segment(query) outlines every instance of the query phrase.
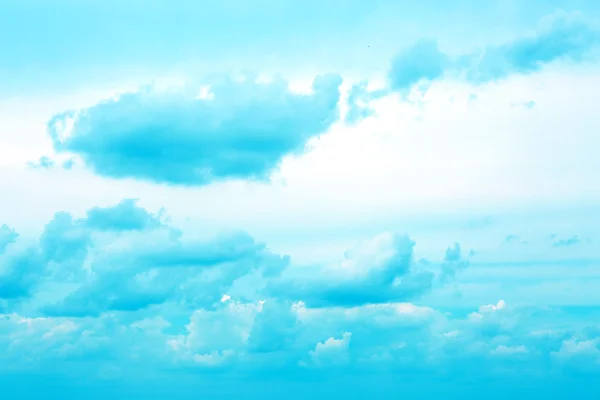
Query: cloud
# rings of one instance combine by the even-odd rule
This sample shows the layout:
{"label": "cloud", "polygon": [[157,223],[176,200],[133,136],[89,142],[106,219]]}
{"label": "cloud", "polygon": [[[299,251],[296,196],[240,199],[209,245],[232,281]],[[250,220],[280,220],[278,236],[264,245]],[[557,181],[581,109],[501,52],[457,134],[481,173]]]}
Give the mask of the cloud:
{"label": "cloud", "polygon": [[91,229],[102,231],[121,231],[150,229],[160,227],[161,223],[158,216],[154,216],[147,211],[136,204],[137,200],[133,199],[128,199],[121,201],[118,205],[103,208],[95,207],[87,211],[86,224]]}
{"label": "cloud", "polygon": [[[0,256],[0,356],[0,373],[7,370],[5,365],[63,373],[76,367],[74,374],[99,374],[115,364],[135,377],[196,370],[224,377],[243,376],[254,379],[268,373],[278,377],[322,376],[328,378],[338,373],[375,374],[401,373],[408,377],[426,376],[437,379],[460,379],[466,375],[484,379],[536,372],[558,371],[567,375],[576,368],[594,370],[600,329],[592,329],[593,311],[578,314],[567,307],[525,307],[502,300],[457,309],[440,301],[438,306],[428,305],[424,294],[435,294],[443,285],[433,285],[435,265],[415,262],[415,241],[405,234],[381,233],[350,248],[337,263],[322,262],[311,266],[297,265],[243,231],[225,232],[206,239],[193,230],[180,231],[167,220],[149,230],[144,223],[132,224],[141,229],[123,229],[113,221],[134,221],[144,221],[153,214],[131,202],[124,208],[121,204],[88,210],[84,218],[75,218],[69,213],[56,213],[37,240],[30,243],[21,237]],[[446,248],[441,274],[461,286],[468,273],[458,274],[468,262],[458,242]],[[93,210],[110,213],[108,230],[88,222]],[[468,280],[464,292],[469,293]]]}
{"label": "cloud", "polygon": [[47,156],[41,156],[37,162],[29,162],[28,165],[33,168],[47,169],[51,169],[55,166],[55,162],[50,158]]}
{"label": "cloud", "polygon": [[300,322],[294,309],[293,303],[289,301],[279,301],[270,299],[264,302],[259,313],[257,315],[248,336],[248,347],[250,351],[260,353],[266,353],[288,351],[292,349],[300,334],[302,329]]}
{"label": "cloud", "polygon": [[351,124],[355,123],[360,120],[368,117],[377,115],[374,110],[370,105],[370,102],[375,99],[380,98],[387,93],[384,91],[370,91],[368,88],[368,81],[361,81],[361,82],[354,84],[350,89],[348,93],[347,103],[348,109],[345,116],[345,122]]}
{"label": "cloud", "polygon": [[574,235],[566,239],[559,239],[553,242],[553,246],[556,247],[568,247],[577,245],[581,243],[581,239],[576,235]]}
{"label": "cloud", "polygon": [[271,253],[261,244],[245,233],[222,234],[208,241],[192,240],[184,240],[179,237],[170,237],[166,234],[155,238],[142,236],[137,243],[128,243],[123,249],[109,252],[92,260],[91,265],[90,277],[58,303],[48,305],[43,310],[45,314],[55,316],[79,316],[96,315],[110,311],[135,311],[172,300],[192,308],[197,307],[209,308],[215,306],[236,280],[246,275],[256,272],[266,277],[276,274],[287,265],[289,259]]}
{"label": "cloud", "polygon": [[[434,81],[446,79],[465,81],[477,85],[496,81],[515,74],[529,74],[539,71],[546,65],[559,61],[581,62],[592,56],[592,51],[600,42],[600,30],[586,21],[580,14],[574,13],[557,12],[542,19],[535,31],[512,39],[503,43],[490,45],[462,54],[451,54],[443,52],[435,39],[421,39],[402,49],[393,58],[387,74],[386,85],[384,89],[369,91],[367,81],[358,82],[351,87],[348,96],[348,109],[345,119],[346,123],[353,123],[376,114],[371,102],[391,93],[398,93],[405,97],[415,88],[425,89]],[[512,105],[531,109],[536,106],[536,101],[524,101]],[[469,98],[472,102],[477,99],[477,94],[471,94]],[[492,223],[487,222],[481,221],[482,228]]]}
{"label": "cloud", "polygon": [[228,302],[216,310],[198,310],[193,313],[186,328],[188,332],[182,343],[186,350],[197,355],[223,354],[223,352],[238,352],[244,349],[256,314],[260,312],[261,304],[241,304],[233,302]]}
{"label": "cloud", "polygon": [[144,283],[139,283],[134,279],[118,274],[113,274],[92,279],[89,283],[85,283],[76,290],[70,293],[62,300],[56,303],[45,306],[41,310],[44,315],[56,317],[68,316],[73,317],[97,316],[110,311],[134,311],[148,307],[154,304],[159,304],[167,300],[169,294],[159,283],[151,282],[152,286],[144,285]]}
{"label": "cloud", "polygon": [[274,294],[301,300],[311,307],[342,306],[352,306],[410,300],[418,297],[430,289],[433,278],[432,272],[418,269],[413,260],[413,248],[415,243],[407,236],[391,233],[384,233],[362,243],[346,252],[344,259],[337,265],[323,269],[313,276],[283,278],[271,287]]}
{"label": "cloud", "polygon": [[320,366],[326,365],[347,364],[349,361],[348,349],[351,341],[352,334],[349,332],[345,332],[340,339],[331,337],[323,342],[317,343],[315,349],[309,353],[311,358],[314,363]]}
{"label": "cloud", "polygon": [[509,243],[513,243],[520,240],[519,236],[512,234],[510,234],[505,237],[504,243],[508,244]]}
{"label": "cloud", "polygon": [[440,280],[444,283],[455,279],[457,273],[463,270],[469,265],[469,261],[463,257],[459,243],[454,243],[452,246],[447,248],[445,254],[442,266],[442,271],[440,276]]}
{"label": "cloud", "polygon": [[39,240],[40,248],[46,259],[53,261],[60,262],[76,258],[82,259],[86,257],[88,248],[92,245],[90,231],[79,221],[74,219],[71,214],[64,212],[57,212],[54,217],[46,226]]}
{"label": "cloud", "polygon": [[[15,248],[8,247],[12,252],[0,254],[0,285],[3,289],[0,293],[0,298],[13,298],[29,296],[34,288],[44,279],[50,279],[68,282],[77,282],[88,274],[84,264],[90,260],[90,251],[95,247],[94,236],[95,232],[126,230],[131,230],[149,226],[157,226],[157,221],[146,211],[135,206],[133,202],[126,200],[113,207],[95,208],[88,211],[86,218],[76,219],[68,212],[58,212],[46,226],[37,241],[33,243],[24,242]],[[0,232],[4,245],[3,250],[18,239],[18,234],[4,225]]]}
{"label": "cloud", "polygon": [[[600,34],[597,29],[586,22],[580,15],[558,12],[543,19],[535,33],[522,36],[498,45],[490,45],[476,51],[456,57],[442,52],[434,40],[422,40],[399,52],[393,61],[388,77],[389,87],[392,91],[405,93],[417,84],[430,82],[445,77],[465,79],[470,82],[480,84],[505,78],[512,74],[528,74],[539,71],[543,66],[559,60],[574,61],[582,61],[594,47],[600,43]],[[535,104],[530,102],[525,104],[530,108]]]}
{"label": "cloud", "polygon": [[79,155],[91,169],[100,175],[113,178],[133,178],[148,181],[178,185],[199,186],[227,179],[266,179],[286,155],[302,151],[309,139],[323,133],[337,120],[341,78],[336,75],[321,75],[314,79],[310,95],[290,92],[287,81],[279,80],[268,83],[256,83],[250,78],[240,81],[229,79],[213,80],[210,85],[210,96],[199,96],[191,90],[162,92],[152,89],[122,95],[116,99],[103,102],[87,109],[55,115],[47,126],[56,151]]}
{"label": "cloud", "polygon": [[19,248],[14,251],[4,253],[0,259],[0,299],[15,299],[30,296],[34,287],[39,283],[43,273],[43,263],[44,259],[36,249],[23,249]]}
{"label": "cloud", "polygon": [[136,311],[168,301],[176,301],[189,307],[213,307],[237,280],[245,276],[254,275],[259,279],[268,279],[278,276],[289,263],[289,257],[277,255],[269,251],[264,243],[259,242],[243,231],[224,232],[210,239],[183,238],[180,231],[160,222],[158,218],[135,204],[134,200],[124,200],[116,205],[102,208],[95,207],[87,211],[85,218],[77,219],[67,212],[58,212],[46,226],[37,241],[12,248],[0,258],[0,299],[30,298],[43,283],[69,284],[67,291],[53,301],[47,302],[39,310],[47,316],[96,316],[109,311]]}
{"label": "cloud", "polygon": [[431,40],[420,40],[408,48],[401,51],[397,54],[392,62],[391,70],[389,74],[389,81],[390,89],[396,91],[406,91],[416,84],[423,81],[432,81],[443,76],[448,62],[448,56],[440,52],[437,43]]}
{"label": "cloud", "polygon": [[12,250],[0,256],[0,298],[17,298],[30,296],[33,289],[38,286],[44,278],[53,277],[59,279],[71,279],[82,273],[82,267],[92,243],[90,233],[79,222],[75,221],[69,213],[59,212],[54,217],[45,227],[36,244],[25,243],[9,249]]}
{"label": "cloud", "polygon": [[75,164],[75,160],[73,159],[68,159],[62,163],[62,167],[66,170],[71,170]]}
{"label": "cloud", "polygon": [[562,360],[569,360],[585,361],[585,359],[593,361],[600,362],[600,338],[595,338],[587,340],[574,337],[567,340],[563,341],[559,350],[553,353],[554,356]]}
{"label": "cloud", "polygon": [[583,59],[587,52],[599,43],[600,34],[578,14],[569,14],[560,12],[543,19],[536,34],[521,37],[500,45],[486,47],[482,51],[465,58],[465,71],[469,80],[480,83],[504,78],[513,73],[527,74],[540,70],[543,65],[559,60],[579,61]]}
{"label": "cloud", "polygon": [[[14,343],[0,357],[1,365],[17,365],[38,368],[40,361],[52,362],[51,371],[62,366],[72,368],[74,361],[102,371],[113,359],[124,368],[143,375],[146,367],[158,374],[164,366],[170,371],[199,369],[217,374],[244,374],[256,378],[266,371],[274,371],[278,377],[295,376],[314,370],[327,376],[334,370],[367,374],[402,371],[408,377],[425,375],[437,379],[460,376],[465,373],[483,379],[518,374],[545,373],[556,367],[582,364],[577,368],[594,368],[598,353],[598,331],[584,330],[576,326],[565,330],[565,324],[570,325],[564,309],[510,307],[503,301],[481,306],[472,313],[455,315],[433,308],[407,303],[399,303],[311,308],[302,302],[271,298],[246,302],[228,298],[213,307],[188,309],[173,301],[149,312],[141,310],[122,310],[122,314],[108,313],[92,318],[80,318],[52,316],[32,318],[13,313],[0,316],[0,343]],[[97,294],[112,297],[109,288]],[[507,368],[518,362],[521,368]]]}

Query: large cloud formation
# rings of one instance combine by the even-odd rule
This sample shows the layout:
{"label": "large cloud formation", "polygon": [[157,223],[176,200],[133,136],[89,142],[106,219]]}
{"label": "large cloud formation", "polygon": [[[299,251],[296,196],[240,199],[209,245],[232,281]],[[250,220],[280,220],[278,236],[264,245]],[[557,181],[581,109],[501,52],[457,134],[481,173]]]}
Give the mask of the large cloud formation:
{"label": "large cloud formation", "polygon": [[266,179],[286,154],[302,151],[309,139],[325,132],[338,118],[340,76],[331,74],[315,77],[310,94],[291,92],[287,81],[280,79],[267,83],[259,83],[249,77],[242,80],[215,79],[210,82],[209,93],[200,96],[200,88],[163,92],[151,89],[121,95],[117,99],[105,101],[87,109],[56,115],[49,123],[49,131],[56,151],[77,154],[98,174],[114,178],[131,178],[169,184],[198,186],[225,179]]}
{"label": "large cloud formation", "polygon": [[421,297],[461,277],[458,272],[470,268],[457,242],[446,249],[444,257],[436,263],[415,261],[415,242],[404,234],[384,233],[355,245],[333,265],[302,266],[273,251],[244,232],[227,232],[208,239],[196,239],[193,232],[183,232],[128,199],[114,206],[90,209],[82,219],[65,212],[57,213],[36,241],[14,240],[0,257],[0,374],[44,370],[54,373],[110,379],[126,376],[137,379],[153,374],[183,371],[221,376],[243,376],[258,380],[263,373],[280,376],[291,372],[296,379],[313,379],[343,371],[368,376],[375,374],[399,374],[416,379],[425,375],[441,381],[469,376],[479,379],[522,377],[537,379],[540,373],[563,377],[600,372],[600,331],[591,324],[582,324],[582,315],[559,307],[515,307],[501,300],[475,309],[452,311],[419,304]]}

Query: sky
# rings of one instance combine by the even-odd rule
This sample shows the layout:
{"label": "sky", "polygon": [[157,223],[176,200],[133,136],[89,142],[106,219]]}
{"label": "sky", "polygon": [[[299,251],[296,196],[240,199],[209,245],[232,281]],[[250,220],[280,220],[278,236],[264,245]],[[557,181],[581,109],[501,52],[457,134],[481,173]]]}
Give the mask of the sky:
{"label": "sky", "polygon": [[597,93],[600,88],[600,2],[589,0],[438,0],[224,1],[6,0],[0,2],[0,394],[1,399],[328,399],[532,399],[597,398],[600,394],[600,146]]}

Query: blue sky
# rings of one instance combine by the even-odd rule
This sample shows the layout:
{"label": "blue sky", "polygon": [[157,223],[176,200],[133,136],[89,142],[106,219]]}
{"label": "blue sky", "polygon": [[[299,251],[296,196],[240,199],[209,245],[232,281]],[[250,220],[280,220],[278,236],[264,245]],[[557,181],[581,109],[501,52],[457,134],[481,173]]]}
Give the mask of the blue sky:
{"label": "blue sky", "polygon": [[600,78],[600,4],[595,1],[364,1],[351,0],[288,2],[226,0],[221,2],[6,0],[0,4],[0,254],[0,390],[6,399],[218,399],[222,398],[277,399],[516,398],[594,398],[600,394],[600,248],[599,121],[596,104]]}

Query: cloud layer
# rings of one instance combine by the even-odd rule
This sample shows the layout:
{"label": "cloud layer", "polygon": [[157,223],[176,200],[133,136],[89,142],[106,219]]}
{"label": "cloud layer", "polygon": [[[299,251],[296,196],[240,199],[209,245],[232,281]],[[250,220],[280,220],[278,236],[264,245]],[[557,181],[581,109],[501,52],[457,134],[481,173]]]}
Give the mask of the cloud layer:
{"label": "cloud layer", "polygon": [[[63,374],[74,363],[83,367],[81,371],[98,377],[110,371],[143,380],[147,369],[183,371],[220,376],[241,375],[256,380],[262,373],[293,374],[298,380],[315,374],[358,373],[363,375],[399,373],[416,378],[422,374],[441,379],[462,379],[467,375],[478,379],[530,377],[535,380],[540,373],[560,379],[600,372],[600,331],[586,316],[562,307],[514,306],[502,300],[473,309],[454,309],[419,305],[423,296],[447,289],[472,267],[457,242],[448,247],[440,261],[417,259],[414,241],[404,234],[382,233],[349,249],[336,263],[307,266],[297,264],[287,256],[276,254],[244,232],[226,232],[210,239],[201,239],[193,232],[183,231],[138,206],[134,200],[125,200],[113,206],[91,208],[82,219],[63,212],[55,214],[37,241],[11,240],[0,257],[0,344],[3,350],[0,374],[44,369]],[[547,250],[555,247],[552,242],[545,244]]]}

